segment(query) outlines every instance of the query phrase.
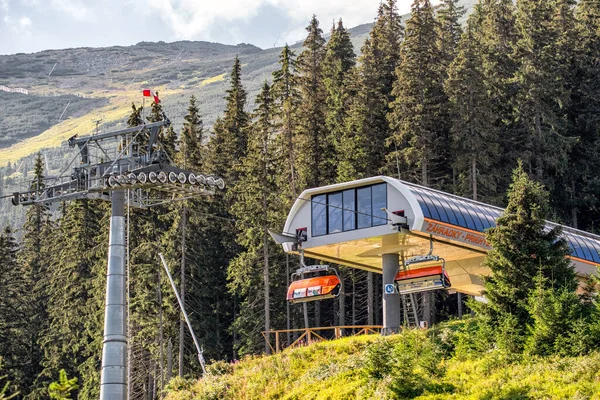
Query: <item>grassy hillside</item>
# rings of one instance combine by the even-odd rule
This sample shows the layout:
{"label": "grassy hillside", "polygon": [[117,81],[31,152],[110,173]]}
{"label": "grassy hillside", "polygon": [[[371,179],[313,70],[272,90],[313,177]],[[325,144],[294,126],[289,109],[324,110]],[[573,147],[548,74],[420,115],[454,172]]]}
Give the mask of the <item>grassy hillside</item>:
{"label": "grassy hillside", "polygon": [[457,330],[462,329],[464,322],[453,322],[431,331],[411,331],[389,337],[369,336],[347,338],[284,351],[277,355],[249,357],[236,364],[215,363],[210,368],[212,375],[195,382],[176,379],[171,382],[168,400],[207,399],[399,399],[403,398],[438,399],[600,399],[600,353],[579,357],[526,358],[506,355],[496,351],[476,356],[448,356],[456,341]]}

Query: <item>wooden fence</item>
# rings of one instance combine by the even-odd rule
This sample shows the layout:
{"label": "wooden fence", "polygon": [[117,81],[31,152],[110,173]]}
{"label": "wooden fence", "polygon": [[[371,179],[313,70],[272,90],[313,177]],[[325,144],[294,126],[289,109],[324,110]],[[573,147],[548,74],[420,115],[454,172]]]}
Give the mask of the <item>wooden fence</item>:
{"label": "wooden fence", "polygon": [[[265,331],[261,332],[268,344],[272,352],[278,352],[287,347],[297,347],[317,342],[349,336],[355,336],[367,334],[377,334],[381,332],[382,326],[370,325],[361,325],[359,326],[343,326],[321,327],[297,329]],[[290,334],[294,336],[300,334],[297,338],[290,343],[287,341],[282,341],[282,334]],[[275,347],[273,347],[271,339],[274,334],[275,341]]]}

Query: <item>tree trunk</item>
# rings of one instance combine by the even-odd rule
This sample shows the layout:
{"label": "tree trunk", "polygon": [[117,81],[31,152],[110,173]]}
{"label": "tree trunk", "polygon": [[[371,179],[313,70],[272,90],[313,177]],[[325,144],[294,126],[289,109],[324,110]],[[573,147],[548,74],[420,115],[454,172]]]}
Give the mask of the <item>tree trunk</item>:
{"label": "tree trunk", "polygon": [[367,276],[367,291],[368,289],[367,295],[368,321],[368,325],[374,325],[374,302],[373,273],[368,271]]}
{"label": "tree trunk", "polygon": [[[263,236],[263,248],[264,266],[263,270],[264,286],[264,300],[265,334],[266,338],[265,347],[265,353],[270,354],[269,338],[270,324],[270,305],[269,276],[269,257],[268,240],[265,227],[265,230]],[[266,204],[265,209],[266,211]]]}
{"label": "tree trunk", "polygon": [[[286,328],[288,331],[286,335],[287,335],[287,345],[289,346],[291,343],[291,336],[289,330],[291,329],[290,310],[290,302],[286,300],[286,317],[287,321]],[[289,288],[290,284],[289,277],[290,279],[289,260],[289,255],[290,254],[286,253],[286,288]]]}
{"label": "tree trunk", "polygon": [[575,196],[575,188],[576,190],[575,180],[573,179],[571,183],[572,196],[573,204],[571,212],[572,212],[572,227],[576,229],[578,229],[578,207],[574,204]]}
{"label": "tree trunk", "polygon": [[421,164],[422,174],[421,184],[428,187],[429,186],[428,167],[428,162],[427,158],[423,155]]}
{"label": "tree trunk", "polygon": [[478,199],[478,193],[477,172],[477,163],[476,158],[477,157],[473,156],[471,164],[472,185],[473,195],[473,200],[477,201]]}
{"label": "tree trunk", "polygon": [[173,346],[171,338],[169,338],[167,349],[167,362],[166,379],[167,385],[171,379],[172,375],[173,363]]}
{"label": "tree trunk", "polygon": [[343,326],[346,324],[345,319],[345,292],[344,277],[341,273],[340,276],[340,283],[341,283],[339,299],[339,317],[338,322],[339,326]]}

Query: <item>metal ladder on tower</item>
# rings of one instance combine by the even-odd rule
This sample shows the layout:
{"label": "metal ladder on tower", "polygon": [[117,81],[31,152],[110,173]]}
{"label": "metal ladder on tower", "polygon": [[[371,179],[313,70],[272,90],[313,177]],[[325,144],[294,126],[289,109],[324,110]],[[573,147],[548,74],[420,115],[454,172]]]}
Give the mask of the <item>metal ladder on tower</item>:
{"label": "metal ladder on tower", "polygon": [[418,309],[419,299],[415,293],[411,293],[402,295],[402,299],[404,319],[404,325],[409,328],[415,328],[419,327]]}
{"label": "metal ladder on tower", "polygon": [[[419,324],[418,310],[419,298],[416,293],[410,293],[408,294],[402,294],[401,297],[403,307],[404,325],[408,328],[417,328]],[[405,254],[401,253],[401,259],[400,270],[404,272],[408,269],[405,261]],[[404,237],[402,240],[402,244],[404,244],[406,239]]]}

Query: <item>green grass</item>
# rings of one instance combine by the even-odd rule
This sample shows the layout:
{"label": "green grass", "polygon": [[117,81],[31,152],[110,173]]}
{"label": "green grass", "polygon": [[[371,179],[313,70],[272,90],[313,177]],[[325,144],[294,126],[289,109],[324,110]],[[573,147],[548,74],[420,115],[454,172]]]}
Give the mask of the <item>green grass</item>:
{"label": "green grass", "polygon": [[225,77],[226,74],[224,73],[210,78],[204,79],[200,84],[200,86],[204,86],[217,82],[223,81]]}
{"label": "green grass", "polygon": [[168,400],[201,399],[398,399],[406,398],[435,399],[600,399],[600,353],[579,357],[524,358],[520,356],[507,356],[495,351],[472,357],[449,357],[446,349],[456,338],[454,332],[464,325],[460,322],[442,325],[434,331],[411,331],[389,337],[369,336],[353,337],[310,345],[306,347],[286,350],[276,355],[247,357],[237,364],[216,363],[209,367],[213,374],[197,381],[171,380]]}

